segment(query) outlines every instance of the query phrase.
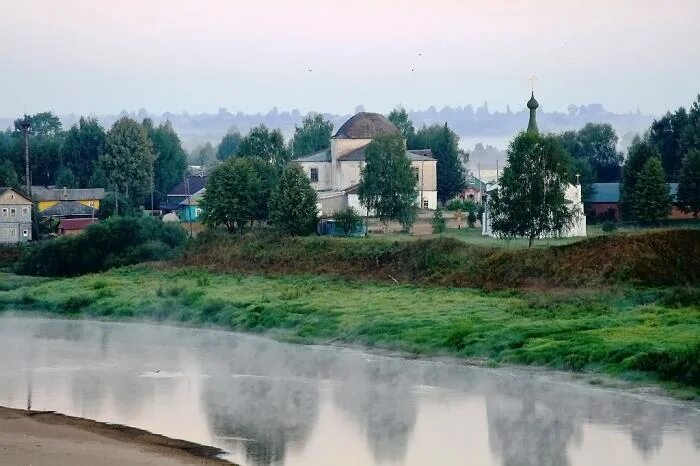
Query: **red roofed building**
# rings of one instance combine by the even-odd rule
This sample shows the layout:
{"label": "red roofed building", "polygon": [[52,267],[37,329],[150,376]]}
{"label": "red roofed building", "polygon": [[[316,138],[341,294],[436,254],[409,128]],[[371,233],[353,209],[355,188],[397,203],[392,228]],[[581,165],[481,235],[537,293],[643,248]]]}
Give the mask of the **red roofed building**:
{"label": "red roofed building", "polygon": [[58,234],[62,236],[74,235],[82,232],[88,226],[94,223],[98,223],[98,220],[93,218],[64,218],[66,219],[61,219],[58,228]]}

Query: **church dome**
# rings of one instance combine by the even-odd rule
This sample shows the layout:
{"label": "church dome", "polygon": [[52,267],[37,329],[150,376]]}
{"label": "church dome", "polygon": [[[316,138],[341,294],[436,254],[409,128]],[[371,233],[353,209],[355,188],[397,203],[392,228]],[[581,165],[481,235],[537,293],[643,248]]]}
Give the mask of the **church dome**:
{"label": "church dome", "polygon": [[530,109],[536,109],[539,107],[539,103],[537,101],[534,97],[534,91],[529,101],[527,103],[527,107]]}
{"label": "church dome", "polygon": [[376,113],[360,112],[349,119],[340,127],[334,137],[344,139],[371,139],[378,136],[392,134],[400,134],[400,130],[383,115]]}

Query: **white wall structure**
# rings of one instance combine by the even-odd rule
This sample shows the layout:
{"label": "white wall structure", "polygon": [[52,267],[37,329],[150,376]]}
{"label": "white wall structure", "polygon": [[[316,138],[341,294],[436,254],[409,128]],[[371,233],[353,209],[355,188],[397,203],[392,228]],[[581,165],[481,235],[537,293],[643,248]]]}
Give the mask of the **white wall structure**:
{"label": "white wall structure", "polygon": [[[581,185],[568,184],[566,188],[565,195],[566,200],[571,203],[571,208],[575,210],[575,216],[572,225],[562,233],[560,237],[587,237],[587,225],[583,207],[581,191]],[[482,216],[482,235],[487,236],[496,236],[492,230],[489,214],[488,203],[485,206],[485,210]],[[498,189],[497,184],[489,190],[489,195]]]}
{"label": "white wall structure", "polygon": [[[330,141],[330,149],[326,149],[295,159],[294,162],[300,165],[311,180],[312,187],[317,191],[321,214],[325,216],[331,216],[341,208],[350,206],[361,213],[364,208],[360,205],[356,190],[361,178],[361,170],[365,160],[365,150],[374,138],[381,135],[401,133],[397,127],[382,115],[374,113],[360,112],[344,123]],[[416,203],[420,208],[437,209],[437,193],[436,162],[429,149],[405,151],[415,173],[418,193]]]}

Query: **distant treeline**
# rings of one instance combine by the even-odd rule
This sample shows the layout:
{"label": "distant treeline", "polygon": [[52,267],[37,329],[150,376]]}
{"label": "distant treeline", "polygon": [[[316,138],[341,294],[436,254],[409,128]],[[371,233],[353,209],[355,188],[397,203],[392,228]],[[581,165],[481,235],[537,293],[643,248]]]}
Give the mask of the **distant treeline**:
{"label": "distant treeline", "polygon": [[[137,112],[122,112],[118,114],[95,116],[102,126],[108,128],[121,117],[128,117],[140,122],[149,117],[156,125],[169,120],[182,141],[184,147],[189,150],[206,143],[217,144],[225,134],[233,132],[246,133],[252,128],[262,124],[270,128],[279,128],[287,139],[293,134],[295,126],[299,126],[307,115],[296,109],[289,111],[279,111],[276,107],[266,113],[247,114],[241,112],[233,113],[222,107],[217,113],[190,114],[186,112],[154,114],[142,109]],[[469,105],[438,109],[432,106],[424,110],[409,110],[408,113],[416,128],[437,123],[447,123],[462,139],[467,150],[477,142],[491,143],[495,140],[508,141],[523,128],[523,121],[527,122],[527,110],[524,105],[513,112],[509,107],[504,111],[492,111],[486,103],[476,107]],[[587,122],[610,123],[620,136],[622,144],[629,143],[634,135],[647,129],[655,117],[638,112],[621,114],[607,111],[601,104],[579,105],[570,105],[566,112],[550,111],[538,111],[538,121],[542,130],[549,132],[558,132],[583,127]],[[337,128],[352,115],[319,112]],[[68,114],[59,116],[64,127],[69,127],[78,122],[80,115]],[[12,127],[15,118],[0,118],[0,128]],[[363,106],[358,106],[354,113],[365,110]],[[367,111],[377,111],[369,107]]]}

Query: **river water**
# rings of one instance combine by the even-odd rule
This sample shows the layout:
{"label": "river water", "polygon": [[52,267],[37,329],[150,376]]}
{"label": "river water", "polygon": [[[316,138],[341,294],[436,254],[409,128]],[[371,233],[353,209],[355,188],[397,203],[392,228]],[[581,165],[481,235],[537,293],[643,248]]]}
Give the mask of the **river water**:
{"label": "river water", "polygon": [[514,466],[636,465],[697,466],[700,462],[700,409],[695,405],[607,390],[532,371],[474,368],[452,363],[417,361],[371,355],[356,351],[290,345],[240,334],[139,324],[121,324],[0,317],[0,405],[23,408],[31,397],[32,408],[134,426],[165,435],[219,447],[229,452],[226,458],[245,466],[429,465]]}

